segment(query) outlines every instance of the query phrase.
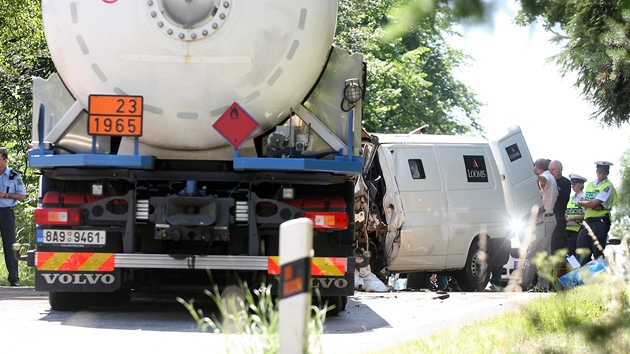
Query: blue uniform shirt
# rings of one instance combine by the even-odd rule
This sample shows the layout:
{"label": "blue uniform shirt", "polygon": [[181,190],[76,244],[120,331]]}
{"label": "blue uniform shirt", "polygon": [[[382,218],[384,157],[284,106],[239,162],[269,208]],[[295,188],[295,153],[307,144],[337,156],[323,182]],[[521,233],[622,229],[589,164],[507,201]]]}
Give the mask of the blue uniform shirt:
{"label": "blue uniform shirt", "polygon": [[[0,189],[3,193],[7,192],[8,187],[8,194],[18,194],[25,195],[24,183],[20,174],[16,174],[14,178],[10,180],[10,176],[12,169],[7,167],[4,172],[4,173],[0,175]],[[14,199],[10,198],[0,198],[0,207],[11,207],[15,205],[18,201]]]}

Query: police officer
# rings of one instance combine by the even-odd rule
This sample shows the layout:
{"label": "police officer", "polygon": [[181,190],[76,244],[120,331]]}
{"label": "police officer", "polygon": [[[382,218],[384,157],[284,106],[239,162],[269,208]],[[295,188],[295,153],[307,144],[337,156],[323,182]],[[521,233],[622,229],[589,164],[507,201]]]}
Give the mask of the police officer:
{"label": "police officer", "polygon": [[[611,209],[617,201],[617,192],[613,185],[608,179],[609,170],[612,163],[607,161],[596,161],[596,168],[597,180],[589,182],[586,188],[584,196],[578,203],[578,206],[585,208],[584,222],[591,228],[600,245],[597,245],[586,229],[583,224],[578,234],[577,249],[586,248],[591,250],[594,260],[603,255],[603,250],[606,246],[608,233],[611,223]],[[590,257],[586,257],[580,261],[583,266],[590,261]]]}
{"label": "police officer", "polygon": [[19,286],[18,263],[13,254],[12,247],[16,240],[15,232],[16,228],[15,219],[13,208],[18,201],[24,200],[25,196],[25,191],[23,181],[18,171],[7,166],[8,154],[6,150],[0,148],[0,230],[2,237],[5,261],[8,272],[8,279],[11,286]]}
{"label": "police officer", "polygon": [[584,208],[577,205],[580,200],[584,198],[584,185],[588,179],[576,174],[569,174],[569,178],[571,182],[571,186],[574,193],[567,203],[566,213],[565,215],[567,227],[566,225],[567,248],[568,248],[567,256],[576,256],[577,240],[578,234],[584,218]]}

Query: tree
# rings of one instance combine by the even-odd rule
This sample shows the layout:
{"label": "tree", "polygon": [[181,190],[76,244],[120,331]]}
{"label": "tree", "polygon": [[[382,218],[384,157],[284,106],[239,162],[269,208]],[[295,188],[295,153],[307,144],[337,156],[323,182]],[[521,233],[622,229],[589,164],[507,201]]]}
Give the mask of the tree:
{"label": "tree", "polygon": [[[524,25],[539,21],[547,31],[554,33],[553,41],[562,45],[561,52],[552,58],[562,69],[563,73],[574,72],[578,74],[576,84],[581,90],[583,95],[596,109],[591,115],[592,119],[599,120],[603,125],[618,126],[628,122],[630,115],[630,2],[621,0],[520,0],[522,9],[516,21]],[[630,229],[630,220],[628,216],[630,211],[630,150],[625,150],[620,162],[621,187],[618,189],[619,199],[613,211],[613,235],[626,235]]]}
{"label": "tree", "polygon": [[36,203],[38,179],[33,170],[27,169],[27,149],[31,138],[32,116],[32,99],[31,84],[33,76],[47,77],[54,69],[45,41],[41,16],[41,2],[37,0],[0,0],[0,145],[8,149],[10,156],[10,166],[21,171],[27,190],[27,200],[16,207],[17,241],[27,243],[32,243],[34,232],[33,210]]}
{"label": "tree", "polygon": [[[54,69],[45,41],[41,16],[41,2],[36,0],[0,0],[0,121],[0,139],[4,142],[10,143],[13,152],[16,148],[21,152],[25,152],[31,137],[31,115],[32,103],[31,84],[33,75],[47,77]],[[20,167],[24,171],[25,159]]]}
{"label": "tree", "polygon": [[561,67],[564,72],[572,71],[578,73],[576,85],[581,89],[584,97],[596,107],[596,111],[592,113],[592,118],[600,120],[604,125],[619,126],[630,119],[630,43],[628,36],[630,32],[630,9],[628,1],[616,0],[549,0],[545,1],[521,0],[522,10],[519,20],[523,25],[539,20],[547,30],[555,33],[554,40],[562,45],[562,51],[553,58]]}
{"label": "tree", "polygon": [[364,127],[370,132],[409,132],[427,123],[430,133],[444,134],[484,133],[476,119],[481,104],[470,89],[454,77],[453,72],[469,58],[451,47],[447,41],[447,35],[456,35],[452,30],[454,20],[450,8],[443,6],[437,8],[399,37],[385,37],[387,26],[397,22],[401,18],[388,15],[390,9],[403,4],[401,0],[352,0],[339,2],[339,19],[337,30],[336,45],[364,55],[368,70],[368,76],[364,106]]}
{"label": "tree", "polygon": [[613,210],[613,213],[615,222],[612,226],[612,234],[617,235],[626,235],[630,233],[630,149],[624,150],[624,152],[620,160],[620,170],[619,174],[621,178],[621,186],[618,190],[618,201]]}
{"label": "tree", "polygon": [[[584,98],[596,108],[590,117],[608,126],[619,126],[630,121],[630,2],[626,0],[519,0],[522,9],[516,19],[517,24],[525,25],[540,22],[546,30],[554,34],[553,41],[563,46],[561,51],[551,59],[559,65],[563,74],[573,72],[577,74],[576,86],[581,89]],[[472,20],[491,22],[489,16],[494,8],[499,6],[501,0],[406,0],[401,8],[404,15],[400,25],[390,28],[390,36],[400,35],[416,24],[422,22],[435,8],[447,3],[452,6],[454,16],[460,20]]]}

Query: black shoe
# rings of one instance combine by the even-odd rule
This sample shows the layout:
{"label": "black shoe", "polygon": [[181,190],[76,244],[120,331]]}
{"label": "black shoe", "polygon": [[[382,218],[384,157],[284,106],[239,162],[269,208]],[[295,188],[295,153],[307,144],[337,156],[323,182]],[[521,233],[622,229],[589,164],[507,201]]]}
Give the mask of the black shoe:
{"label": "black shoe", "polygon": [[537,285],[532,285],[524,291],[531,293],[534,292],[540,292],[541,288]]}
{"label": "black shoe", "polygon": [[501,292],[505,291],[505,288],[499,284],[496,284],[490,283],[490,290],[494,292]]}
{"label": "black shoe", "polygon": [[553,290],[549,288],[545,287],[538,286],[534,286],[527,290],[527,292],[544,293],[553,292]]}
{"label": "black shoe", "polygon": [[450,285],[446,287],[445,291],[452,292],[459,292],[463,291],[459,288],[459,286],[455,284],[456,285]]}
{"label": "black shoe", "polygon": [[10,282],[10,286],[14,286],[19,287],[20,285],[19,281],[12,281],[14,282]]}

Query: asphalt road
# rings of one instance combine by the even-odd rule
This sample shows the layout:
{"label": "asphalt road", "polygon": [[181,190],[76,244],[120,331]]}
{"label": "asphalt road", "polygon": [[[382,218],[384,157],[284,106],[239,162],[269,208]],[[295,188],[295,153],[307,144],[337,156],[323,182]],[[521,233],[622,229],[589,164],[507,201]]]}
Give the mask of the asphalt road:
{"label": "asphalt road", "polygon": [[[171,297],[151,297],[135,296],[130,306],[105,309],[93,309],[72,313],[52,311],[48,304],[47,293],[36,292],[28,287],[16,288],[0,287],[0,353],[65,353],[74,352],[109,353],[139,351],[143,353],[168,353],[192,351],[196,353],[239,353],[238,342],[231,336],[198,332],[194,321],[185,308]],[[444,329],[450,329],[505,312],[541,294],[521,293],[449,293],[447,299],[439,299],[437,293],[420,291],[396,291],[385,293],[356,292],[349,300],[346,309],[339,317],[327,317],[321,343],[324,353],[365,353],[367,349],[374,351],[431,334]],[[211,302],[200,299],[195,303],[201,308],[211,312]]]}

